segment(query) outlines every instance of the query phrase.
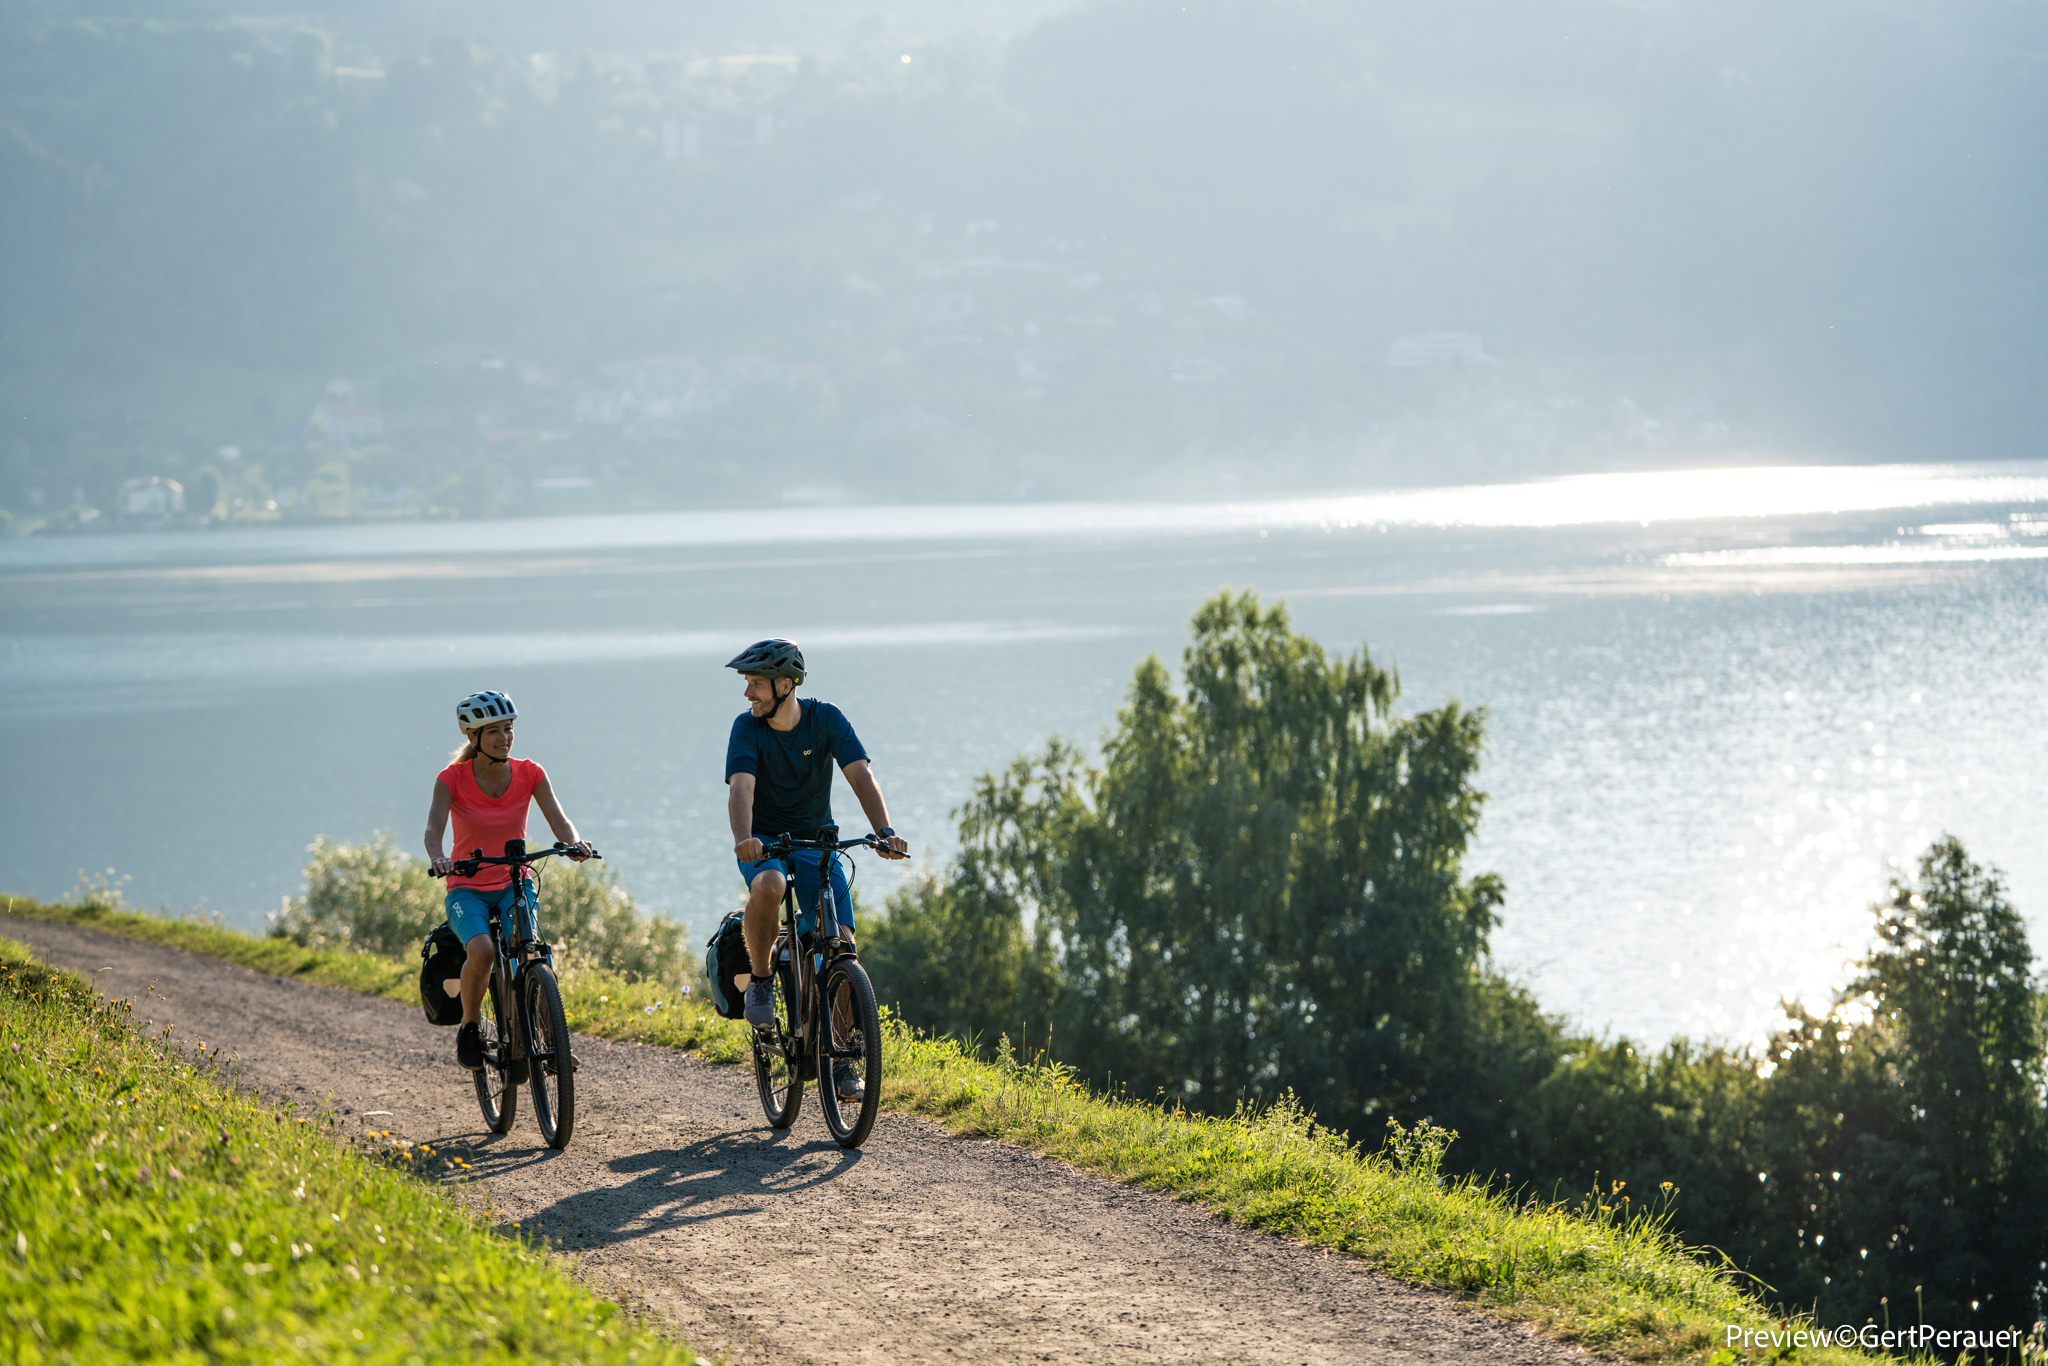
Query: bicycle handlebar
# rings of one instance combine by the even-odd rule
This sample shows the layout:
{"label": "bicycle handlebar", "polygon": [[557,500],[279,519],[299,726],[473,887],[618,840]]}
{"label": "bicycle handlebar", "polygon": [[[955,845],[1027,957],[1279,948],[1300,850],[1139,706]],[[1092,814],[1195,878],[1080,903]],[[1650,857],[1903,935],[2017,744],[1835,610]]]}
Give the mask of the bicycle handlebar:
{"label": "bicycle handlebar", "polygon": [[[452,861],[449,874],[466,877],[473,876],[484,866],[491,865],[524,867],[552,855],[569,855],[574,847],[557,842],[553,847],[534,851],[521,856],[485,857],[480,849],[474,850],[469,858]],[[602,861],[602,857],[593,846],[589,857]],[[438,877],[443,875],[430,871],[430,876]]]}
{"label": "bicycle handlebar", "polygon": [[[764,858],[780,857],[800,848],[836,852],[858,847],[865,847],[894,854],[898,853],[885,840],[872,834],[849,840],[839,841],[807,840],[785,834],[777,837],[761,839]],[[897,856],[909,860],[910,855],[906,852]]]}

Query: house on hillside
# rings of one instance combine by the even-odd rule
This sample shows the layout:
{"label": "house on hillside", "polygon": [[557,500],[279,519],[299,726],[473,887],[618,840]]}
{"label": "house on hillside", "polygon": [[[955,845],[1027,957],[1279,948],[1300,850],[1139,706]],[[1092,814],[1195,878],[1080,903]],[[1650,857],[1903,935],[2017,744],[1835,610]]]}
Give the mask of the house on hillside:
{"label": "house on hillside", "polygon": [[384,433],[384,417],[372,386],[360,388],[343,377],[338,377],[329,383],[322,398],[312,411],[309,422],[329,445],[347,445],[381,438]]}
{"label": "house on hillside", "polygon": [[184,488],[177,481],[158,476],[137,476],[124,481],[121,509],[125,516],[137,518],[162,518],[183,514],[185,507]]}

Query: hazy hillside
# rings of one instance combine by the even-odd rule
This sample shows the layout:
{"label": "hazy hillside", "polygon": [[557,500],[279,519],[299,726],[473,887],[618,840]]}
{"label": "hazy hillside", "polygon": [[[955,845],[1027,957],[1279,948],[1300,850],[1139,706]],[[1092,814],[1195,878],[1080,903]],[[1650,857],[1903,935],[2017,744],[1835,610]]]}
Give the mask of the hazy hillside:
{"label": "hazy hillside", "polygon": [[1427,7],[1297,3],[901,4],[885,15],[796,2],[731,11],[613,1],[563,16],[538,5],[361,5],[296,19],[235,18],[207,3],[109,15],[102,6],[31,4],[0,24],[0,501],[18,529],[127,510],[123,481],[158,474],[184,484],[188,515],[314,515],[676,505],[787,497],[1213,496],[1261,486],[1409,482],[1723,459],[2035,457],[2044,454],[2044,82],[2048,13],[2032,2],[1625,6],[1600,0],[1462,1]]}

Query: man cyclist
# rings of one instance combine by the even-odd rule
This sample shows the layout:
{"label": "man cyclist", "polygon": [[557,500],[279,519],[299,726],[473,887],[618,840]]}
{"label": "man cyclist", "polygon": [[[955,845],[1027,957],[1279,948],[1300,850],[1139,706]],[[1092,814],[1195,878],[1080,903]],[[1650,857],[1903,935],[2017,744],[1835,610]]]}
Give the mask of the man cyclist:
{"label": "man cyclist", "polygon": [[[884,842],[883,858],[906,858],[908,841],[895,833],[867,754],[845,716],[833,704],[796,697],[807,671],[799,648],[787,639],[766,639],[753,644],[725,665],[743,675],[749,708],[733,721],[725,769],[730,823],[739,870],[749,892],[742,925],[752,972],[744,1003],[745,1019],[756,1028],[772,1027],[775,1019],[771,982],[780,903],[790,879],[794,877],[799,907],[799,933],[810,933],[815,922],[821,851],[800,849],[785,859],[765,859],[761,836],[815,839],[823,827],[834,825],[830,805],[832,766],[839,765],[874,831]],[[832,860],[831,884],[841,937],[854,941],[853,914],[847,884],[837,859]],[[840,1060],[833,1065],[833,1083],[841,1100],[859,1099],[865,1082],[850,1062]]]}

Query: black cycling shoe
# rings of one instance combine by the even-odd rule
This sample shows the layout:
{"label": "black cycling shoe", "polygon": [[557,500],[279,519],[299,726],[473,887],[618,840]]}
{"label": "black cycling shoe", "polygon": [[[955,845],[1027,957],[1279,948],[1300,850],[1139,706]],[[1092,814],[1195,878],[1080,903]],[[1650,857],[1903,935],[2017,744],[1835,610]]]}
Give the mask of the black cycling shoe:
{"label": "black cycling shoe", "polygon": [[469,1023],[459,1027],[456,1043],[457,1060],[460,1066],[473,1071],[482,1070],[484,1063],[484,1047],[479,1023]]}

